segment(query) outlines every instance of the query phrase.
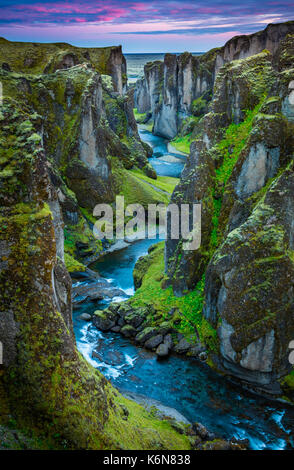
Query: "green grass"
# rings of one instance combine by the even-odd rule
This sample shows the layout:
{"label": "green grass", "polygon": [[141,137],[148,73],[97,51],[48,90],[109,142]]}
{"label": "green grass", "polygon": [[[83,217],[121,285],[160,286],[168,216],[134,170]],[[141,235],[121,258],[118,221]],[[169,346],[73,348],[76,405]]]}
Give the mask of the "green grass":
{"label": "green grass", "polygon": [[142,123],[146,118],[146,113],[139,113],[137,109],[138,108],[133,108],[134,115],[136,120],[138,123]]}
{"label": "green grass", "polygon": [[138,178],[157,187],[157,188],[170,194],[172,194],[173,191],[175,187],[179,182],[179,178],[170,177],[166,176],[157,176],[157,179],[155,180],[147,176],[142,172],[140,170],[136,169],[137,170],[131,170],[130,172]]}
{"label": "green grass", "polygon": [[[140,306],[152,303],[157,313],[161,314],[161,322],[166,321],[170,322],[172,327],[185,335],[186,338],[191,341],[197,341],[197,333],[199,336],[200,340],[208,346],[209,350],[214,351],[217,349],[217,334],[215,329],[206,321],[202,315],[203,304],[204,300],[204,288],[205,280],[204,276],[192,292],[187,293],[184,297],[175,297],[171,287],[163,289],[161,285],[164,278],[164,242],[159,242],[149,256],[152,258],[150,263],[143,278],[141,287],[135,293],[133,297],[130,301],[134,306]],[[174,315],[171,319],[168,313],[172,308],[178,308],[179,312]]]}
{"label": "green grass", "polygon": [[219,217],[221,212],[222,202],[222,196],[225,191],[226,186],[232,174],[234,168],[239,158],[242,151],[248,143],[249,137],[253,126],[253,122],[259,111],[264,101],[265,96],[256,107],[252,110],[247,111],[244,121],[239,124],[232,123],[226,130],[224,138],[214,147],[215,153],[222,162],[219,167],[215,171],[215,180],[216,184],[221,190],[221,197],[213,198],[214,209],[212,218],[213,228],[211,235],[211,247],[213,251],[218,247],[221,237],[219,226]]}
{"label": "green grass", "polygon": [[153,121],[151,120],[148,121],[148,123],[144,123],[145,119],[146,121],[147,114],[145,113],[139,113],[137,110],[137,108],[133,108],[134,116],[137,123],[142,125],[147,131],[152,132],[153,126]]}
{"label": "green grass", "polygon": [[[178,433],[172,426],[171,422],[167,419],[159,420],[156,416],[155,410],[148,411],[138,404],[125,398],[121,394],[117,397],[115,397],[116,409],[109,408],[109,418],[105,426],[105,432],[114,442],[120,435],[120,440],[118,444],[120,449],[136,450],[139,449],[170,449],[187,450],[191,448],[191,444],[187,435]],[[127,422],[122,420],[120,414],[120,407],[122,406],[129,411]],[[186,427],[183,424],[183,429]]]}
{"label": "green grass", "polygon": [[171,145],[176,149],[181,152],[188,154],[190,153],[190,146],[192,141],[192,137],[191,134],[186,134],[188,135],[177,137],[171,141]]}
{"label": "green grass", "polygon": [[292,371],[286,376],[282,378],[281,383],[284,385],[288,386],[289,388],[294,390],[294,369],[292,369]]}
{"label": "green grass", "polygon": [[232,123],[227,129],[224,137],[217,146],[217,148],[223,158],[223,162],[216,171],[216,180],[222,184],[224,188],[232,173],[234,167],[243,149],[247,143],[252,127],[254,119],[258,113],[262,105],[264,100],[260,100],[262,101],[252,110],[247,111],[245,120],[239,124]]}
{"label": "green grass", "polygon": [[125,205],[134,204],[140,204],[145,208],[147,208],[148,204],[155,204],[162,203],[167,205],[171,196],[162,190],[164,182],[159,182],[159,186],[157,186],[157,180],[149,178],[140,170],[130,171],[123,169],[114,159],[112,170],[118,187],[117,192],[119,195],[123,195],[125,199]]}

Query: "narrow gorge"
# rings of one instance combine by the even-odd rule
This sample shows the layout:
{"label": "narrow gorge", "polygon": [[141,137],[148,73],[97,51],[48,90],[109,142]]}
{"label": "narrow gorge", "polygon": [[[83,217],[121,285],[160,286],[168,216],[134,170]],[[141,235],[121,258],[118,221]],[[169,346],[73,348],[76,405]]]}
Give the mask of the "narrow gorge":
{"label": "narrow gorge", "polygon": [[[65,44],[16,43],[0,38],[0,80],[3,90],[3,103],[0,107],[0,187],[1,209],[0,244],[0,340],[3,347],[3,363],[0,367],[0,448],[29,449],[183,449],[188,450],[293,449],[294,399],[294,371],[289,359],[289,343],[294,340],[294,64],[294,22],[268,25],[264,31],[231,39],[225,46],[195,57],[191,54],[166,54],[163,61],[148,62],[144,68],[144,76],[131,86],[127,80],[127,65],[121,47],[80,48]],[[93,229],[96,221],[93,210],[98,203],[114,206],[117,195],[124,196],[125,205],[140,203],[145,209],[150,204],[201,204],[201,248],[186,252],[182,240],[162,239],[159,232],[155,240],[98,240]]]}

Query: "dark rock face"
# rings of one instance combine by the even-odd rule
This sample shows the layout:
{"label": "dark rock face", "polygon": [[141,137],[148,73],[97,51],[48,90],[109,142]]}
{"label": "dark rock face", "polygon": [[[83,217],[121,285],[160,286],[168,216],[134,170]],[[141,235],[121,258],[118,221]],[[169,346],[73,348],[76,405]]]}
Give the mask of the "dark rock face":
{"label": "dark rock face", "polygon": [[[65,242],[67,255],[79,259],[86,265],[97,258],[102,249],[100,241],[95,239],[92,229],[93,224],[92,213],[94,207],[100,203],[112,203],[122,187],[122,174],[127,175],[126,171],[136,166],[152,177],[157,176],[150,166],[147,157],[148,151],[140,139],[133,113],[132,95],[125,93],[125,61],[119,48],[85,51],[75,47],[72,52],[62,50],[58,52],[54,46],[48,50],[44,51],[44,61],[50,52],[50,66],[43,75],[36,64],[27,65],[24,70],[31,74],[13,74],[6,70],[0,69],[1,81],[5,89],[9,89],[9,94],[39,115],[42,122],[40,129],[40,137],[46,153],[46,163],[51,182],[57,192],[58,201],[49,204],[52,212],[61,208],[63,218],[62,225],[58,230],[58,252],[63,243],[63,220],[65,225]],[[14,55],[19,53],[20,57],[30,45],[24,44],[19,52],[18,45],[7,41],[5,45],[11,70],[16,70]],[[89,54],[90,62],[84,63],[84,52]],[[39,45],[33,47],[32,58],[39,49]]]}
{"label": "dark rock face", "polygon": [[146,64],[144,71],[144,78],[140,80],[136,83],[135,94],[135,105],[141,113],[150,113],[154,123],[153,133],[169,139],[174,138],[180,127],[182,120],[194,112],[194,101],[203,96],[206,96],[204,101],[211,98],[208,93],[206,97],[207,91],[211,90],[213,85],[213,72],[210,64],[211,60],[210,54],[208,59],[209,65],[202,66],[202,60],[195,57],[188,53],[184,53],[178,57],[171,54],[166,54],[163,62],[157,61],[153,63]]}
{"label": "dark rock face", "polygon": [[[207,258],[207,254],[210,243],[210,236],[212,228],[213,199],[211,189],[213,185],[213,174],[214,164],[209,154],[205,151],[207,147],[200,141],[192,143],[190,156],[182,174],[181,180],[179,184],[175,189],[171,199],[171,203],[179,204],[189,204],[191,216],[192,216],[192,204],[202,204],[201,225],[201,246],[199,250],[184,251],[182,244],[182,240],[171,240],[170,225],[168,222],[168,238],[165,248],[165,260],[166,272],[169,278],[169,282],[173,287],[175,295],[181,295],[185,290],[190,289],[201,279]],[[168,220],[171,220],[169,213]]]}
{"label": "dark rock face", "polygon": [[[89,286],[81,285],[74,293],[75,301],[115,295],[109,284],[97,277],[71,256],[78,252],[83,259],[90,259],[101,247],[90,232],[91,208],[102,200],[112,202],[117,190],[112,162],[127,175],[127,169],[135,165],[141,168],[147,164],[147,153],[139,138],[131,109],[131,98],[122,96],[126,77],[122,76],[125,64],[120,47],[86,51],[62,44],[56,45],[15,44],[0,38],[0,56],[6,55],[5,66],[0,68],[0,78],[6,92],[0,115],[0,333],[0,340],[3,347],[3,365],[0,372],[0,441],[6,433],[6,423],[14,420],[18,429],[32,430],[36,447],[78,449],[123,448],[129,438],[128,433],[122,435],[119,430],[133,404],[125,400],[123,416],[117,399],[118,393],[102,375],[85,361],[76,348],[72,320],[72,288],[71,279],[64,263],[69,259],[77,265],[77,272],[92,278]],[[150,449],[159,442],[161,447],[174,447],[174,443],[160,441],[168,435],[164,429],[160,436],[152,427],[153,420],[141,414],[144,424],[136,446]],[[126,310],[120,318],[130,331],[140,327],[140,315],[129,316]],[[137,425],[131,415],[124,427],[136,441]],[[103,316],[95,315],[104,329],[115,326],[117,315],[110,311],[115,319],[106,326]],[[118,115],[108,121],[107,114],[112,105]],[[177,435],[167,423],[176,440]],[[13,434],[22,438],[20,431]],[[85,64],[83,58],[89,60],[90,64]],[[109,362],[117,361],[113,355]],[[187,437],[186,446],[191,448]]]}
{"label": "dark rock face", "polygon": [[139,80],[136,84],[134,96],[134,103],[137,108],[139,113],[145,113],[150,110],[152,114],[156,114],[155,113],[159,104],[160,98],[162,92],[163,82],[163,70],[164,66],[161,61],[157,61],[148,63],[144,67],[144,79]]}
{"label": "dark rock face", "polygon": [[217,74],[222,66],[235,60],[242,59],[258,54],[266,49],[273,54],[277,52],[281,42],[289,34],[294,34],[294,21],[285,23],[268,25],[266,29],[255,34],[235,37],[228,41],[222,48],[214,49],[199,57],[194,57],[186,52],[178,57],[167,54],[163,63],[154,62],[147,65],[144,70],[144,78],[136,83],[135,104],[139,112],[151,112],[154,120],[154,134],[170,139],[174,138],[181,128],[182,122],[187,116],[198,115],[197,110],[202,102],[205,111],[205,103],[210,100]]}
{"label": "dark rock face", "polygon": [[[90,377],[88,367],[80,358],[74,343],[71,312],[71,283],[69,275],[64,266],[61,251],[57,252],[55,237],[58,237],[58,228],[61,211],[56,209],[57,195],[48,177],[44,152],[40,144],[38,119],[33,120],[32,116],[14,105],[5,103],[2,109],[2,121],[6,126],[6,130],[1,127],[1,155],[6,158],[6,168],[11,162],[11,148],[14,148],[12,167],[18,166],[18,170],[7,173],[7,178],[1,181],[1,219],[6,220],[5,225],[1,222],[0,240],[7,258],[5,263],[1,265],[0,316],[0,337],[4,347],[4,369],[0,378],[1,392],[1,400],[6,399],[12,414],[24,424],[36,422],[36,432],[40,422],[54,422],[54,431],[68,441],[68,446],[77,448],[91,446],[89,432],[81,429],[77,433],[78,421],[82,421],[85,410],[82,403],[85,398],[88,407],[93,406],[87,396],[90,390],[100,389],[101,394],[93,409],[97,418],[93,418],[93,431],[99,439],[103,438],[97,427],[103,420],[106,415],[107,399],[104,390],[104,379],[97,375]],[[53,417],[54,413],[50,399],[52,393],[56,395],[61,410],[58,416]],[[72,381],[77,384],[83,375],[85,382],[76,389],[75,397],[70,393]],[[17,133],[26,137],[25,147],[17,142]],[[72,414],[72,404],[81,404],[75,418]],[[8,139],[6,132],[11,132],[15,139]],[[60,378],[58,387],[54,379],[57,374]],[[55,203],[55,212],[51,211],[49,206]],[[43,428],[42,432],[48,432]]]}
{"label": "dark rock face", "polygon": [[220,352],[224,367],[240,378],[271,390],[272,383],[282,376],[287,374],[291,368],[288,359],[288,345],[294,334],[293,314],[294,308],[293,291],[294,293],[293,234],[294,173],[292,165],[271,187],[263,200],[256,207],[244,224],[229,233],[223,245],[217,250],[208,267],[206,277],[206,301],[204,313],[206,319],[216,326],[220,317],[222,322],[219,328]]}

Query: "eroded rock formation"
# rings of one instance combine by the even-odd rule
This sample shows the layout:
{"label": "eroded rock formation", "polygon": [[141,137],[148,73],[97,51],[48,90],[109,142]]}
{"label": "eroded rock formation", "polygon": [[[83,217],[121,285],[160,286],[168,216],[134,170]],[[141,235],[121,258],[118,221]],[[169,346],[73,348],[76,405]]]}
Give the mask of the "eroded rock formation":
{"label": "eroded rock formation", "polygon": [[163,63],[157,62],[147,64],[144,69],[144,77],[136,84],[135,105],[140,113],[151,112],[154,123],[153,133],[171,139],[177,135],[181,128],[185,119],[189,116],[198,116],[204,113],[211,98],[216,77],[218,72],[223,65],[232,61],[243,59],[267,50],[273,54],[278,50],[280,42],[289,34],[294,34],[294,22],[290,21],[286,23],[268,25],[265,30],[250,35],[238,36],[228,41],[223,47],[211,50],[198,58],[187,52],[178,56],[166,54]]}
{"label": "eroded rock formation", "polygon": [[[197,140],[191,145],[191,152],[188,161],[172,197],[172,202],[202,203],[202,244],[199,250],[192,252],[183,250],[182,241],[167,240],[165,252],[166,270],[168,277],[166,284],[172,285],[175,294],[180,296],[193,289],[204,274],[205,282],[203,316],[217,331],[219,343],[218,354],[214,356],[217,367],[258,389],[277,395],[284,394],[280,386],[292,369],[288,359],[288,345],[294,335],[293,272],[293,204],[294,200],[293,171],[294,134],[292,112],[293,62],[288,61],[293,49],[293,36],[288,36],[277,46],[273,47],[274,55],[267,51],[242,59],[230,62],[220,68],[215,80],[214,93],[208,112],[199,123]],[[263,33],[261,42],[249,38],[246,44],[263,44],[266,39]],[[287,26],[278,30],[284,32]]]}

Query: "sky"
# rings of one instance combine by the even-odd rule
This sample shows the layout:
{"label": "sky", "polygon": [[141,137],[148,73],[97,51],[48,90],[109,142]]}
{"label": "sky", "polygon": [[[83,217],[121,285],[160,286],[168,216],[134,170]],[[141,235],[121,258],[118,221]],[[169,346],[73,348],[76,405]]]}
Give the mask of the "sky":
{"label": "sky", "polygon": [[133,0],[73,0],[69,1],[35,0],[0,0],[0,36],[16,41],[57,42],[68,42],[77,46],[102,47],[112,45],[122,44],[124,53],[149,52],[182,52],[186,50],[193,52],[202,52],[224,44],[227,40],[236,35],[251,33],[265,28],[268,23],[277,23],[294,19],[294,0],[248,0],[244,1],[228,0]]}

